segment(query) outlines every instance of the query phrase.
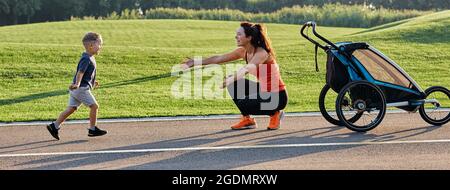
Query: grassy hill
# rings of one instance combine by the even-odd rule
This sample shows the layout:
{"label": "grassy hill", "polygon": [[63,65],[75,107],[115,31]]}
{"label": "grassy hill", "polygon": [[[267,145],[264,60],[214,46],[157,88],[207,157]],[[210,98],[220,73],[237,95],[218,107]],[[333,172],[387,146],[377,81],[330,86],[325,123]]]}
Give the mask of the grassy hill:
{"label": "grassy hill", "polygon": [[[83,49],[80,40],[87,31],[101,32],[105,42],[102,54],[97,57],[98,67],[98,79],[103,87],[93,92],[100,103],[100,118],[220,114],[239,113],[229,99],[215,100],[175,99],[171,93],[171,85],[179,78],[171,76],[172,67],[180,63],[185,57],[206,56],[227,52],[235,48],[234,36],[239,22],[176,20],[128,20],[124,21],[81,21],[48,23],[0,27],[0,122],[40,120],[52,120],[67,106],[68,96],[67,89],[75,72],[76,66]],[[450,32],[450,10],[370,29],[318,27],[319,32],[334,41],[365,41],[375,46],[402,66],[424,88],[434,85],[443,85],[448,87],[450,83],[450,53]],[[268,24],[269,35],[272,39],[282,71],[282,75],[288,87],[290,98],[287,112],[318,111],[317,99],[325,77],[323,52],[321,56],[322,68],[318,74],[314,70],[314,52],[312,44],[299,36],[299,25]],[[87,109],[82,108],[72,119],[88,118]],[[244,64],[241,60],[235,64]]]}
{"label": "grassy hill", "polygon": [[434,85],[441,85],[450,87],[450,22],[450,11],[444,11],[412,19],[409,19],[404,22],[395,24],[395,26],[383,26],[352,36],[354,41],[367,41],[385,53],[399,64],[424,88]]}

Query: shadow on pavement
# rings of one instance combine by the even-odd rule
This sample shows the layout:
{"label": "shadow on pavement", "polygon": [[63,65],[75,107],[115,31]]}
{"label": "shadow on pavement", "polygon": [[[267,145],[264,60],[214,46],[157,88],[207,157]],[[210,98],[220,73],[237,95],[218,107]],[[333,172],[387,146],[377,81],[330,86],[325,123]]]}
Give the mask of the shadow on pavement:
{"label": "shadow on pavement", "polygon": [[[165,159],[158,158],[160,152],[105,154],[75,155],[68,155],[52,157],[31,161],[20,164],[20,166],[35,165],[41,166],[31,167],[27,169],[36,170],[71,169],[76,168],[94,166],[97,164],[146,156],[151,157],[153,156],[155,161],[128,166],[120,169],[131,170],[226,170],[238,168],[256,164],[308,155],[323,152],[347,149],[366,145],[350,145],[346,146],[297,147],[283,148],[271,148],[243,149],[205,150],[178,152],[173,157]],[[220,146],[240,146],[246,143],[253,142],[252,145],[298,144],[321,143],[358,142],[379,142],[397,140],[415,136],[433,131],[440,127],[424,127],[416,128],[380,135],[353,132],[334,134],[340,130],[348,130],[342,127],[333,126],[320,128],[285,132],[281,130],[277,131],[238,131],[226,130],[208,134],[192,136],[181,138],[114,148],[110,149],[103,149],[98,151],[155,149],[166,148],[205,147],[212,143],[216,143],[225,140],[238,140],[234,142],[225,144],[220,144]],[[239,140],[246,136],[247,140]]]}

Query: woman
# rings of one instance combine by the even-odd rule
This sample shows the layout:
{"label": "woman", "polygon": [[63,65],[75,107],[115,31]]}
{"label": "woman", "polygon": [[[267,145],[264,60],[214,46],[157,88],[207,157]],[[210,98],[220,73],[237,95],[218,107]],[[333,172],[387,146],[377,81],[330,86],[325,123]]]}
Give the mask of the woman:
{"label": "woman", "polygon": [[[231,52],[226,54],[210,57],[201,61],[202,65],[215,64],[220,64],[229,62],[240,59],[244,59],[247,64],[233,75],[228,76],[224,81],[223,88],[227,87],[228,91],[234,102],[243,116],[240,122],[230,127],[234,130],[249,129],[253,129],[257,127],[255,119],[251,118],[251,115],[269,115],[271,120],[267,130],[275,130],[280,128],[280,123],[284,116],[283,110],[286,106],[288,101],[288,97],[284,82],[281,78],[279,68],[275,59],[275,53],[271,45],[271,41],[268,37],[264,27],[259,24],[255,24],[244,22],[240,26],[236,32],[236,40],[238,48]],[[188,59],[181,65],[186,69],[194,66],[194,60]],[[257,82],[245,79],[245,75],[249,73],[256,76],[258,80]]]}

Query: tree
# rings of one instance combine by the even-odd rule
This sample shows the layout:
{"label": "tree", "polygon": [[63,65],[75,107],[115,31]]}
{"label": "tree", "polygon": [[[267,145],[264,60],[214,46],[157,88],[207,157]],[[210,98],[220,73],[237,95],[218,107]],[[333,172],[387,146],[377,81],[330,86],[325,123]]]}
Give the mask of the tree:
{"label": "tree", "polygon": [[9,11],[10,9],[8,3],[7,4],[6,0],[0,0],[0,27],[1,25],[5,25],[7,24],[7,20],[6,19],[8,13],[9,15]]}
{"label": "tree", "polygon": [[378,8],[381,7],[393,9],[414,9],[423,10],[438,9],[436,10],[450,9],[450,0],[354,0],[259,0],[160,0],[0,0],[0,25],[36,22],[54,21],[69,20],[71,16],[80,17],[88,16],[105,17],[113,12],[122,13],[124,9],[133,10],[140,9],[143,11],[154,8],[176,8],[178,7],[188,9],[218,9],[222,8],[235,9],[245,12],[273,12],[281,9],[285,7],[312,5],[322,6],[329,3],[354,4],[360,4],[373,5]]}
{"label": "tree", "polygon": [[3,15],[2,18],[5,18],[5,23],[16,24],[18,24],[19,20],[19,18],[24,17],[26,18],[26,22],[29,23],[32,16],[34,16],[37,10],[39,10],[41,5],[41,0],[1,0],[0,3],[0,14]]}
{"label": "tree", "polygon": [[33,17],[38,10],[40,10],[41,2],[41,0],[21,0],[23,1],[19,3],[23,3],[21,8],[22,10],[21,12],[22,14],[18,16],[25,16],[26,20],[26,23],[30,23],[31,18]]}
{"label": "tree", "polygon": [[8,4],[6,0],[0,0],[0,14],[7,14],[9,13],[9,9],[10,9]]}
{"label": "tree", "polygon": [[50,21],[55,21],[66,20],[70,18],[72,16],[77,16],[81,17],[83,16],[87,16],[84,11],[85,11],[85,6],[88,0],[63,0],[65,1],[57,0],[41,0],[42,2],[42,6],[41,10],[36,13],[36,17],[34,19],[35,22]]}

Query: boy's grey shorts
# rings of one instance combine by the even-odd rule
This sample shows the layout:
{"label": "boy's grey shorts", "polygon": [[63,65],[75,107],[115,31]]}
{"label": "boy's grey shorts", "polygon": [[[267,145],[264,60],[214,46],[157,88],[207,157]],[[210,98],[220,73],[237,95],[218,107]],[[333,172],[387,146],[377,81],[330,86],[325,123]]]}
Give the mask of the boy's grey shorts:
{"label": "boy's grey shorts", "polygon": [[74,107],[78,109],[81,105],[82,104],[83,104],[89,107],[95,104],[97,104],[97,102],[95,98],[91,92],[90,87],[81,87],[75,90],[70,90],[69,107]]}

